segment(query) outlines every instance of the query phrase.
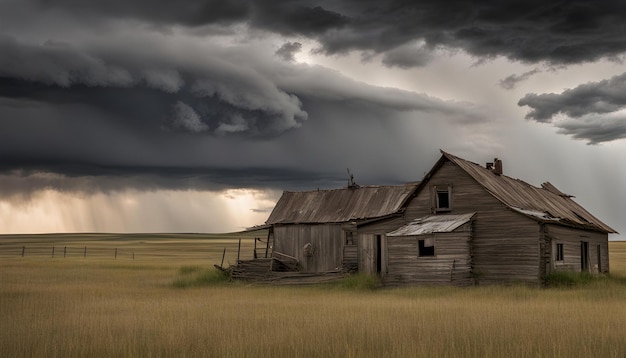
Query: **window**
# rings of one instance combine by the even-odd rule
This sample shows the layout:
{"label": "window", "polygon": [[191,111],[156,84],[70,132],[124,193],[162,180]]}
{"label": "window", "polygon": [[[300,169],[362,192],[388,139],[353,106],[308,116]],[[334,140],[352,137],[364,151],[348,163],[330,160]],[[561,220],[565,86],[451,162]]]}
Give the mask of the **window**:
{"label": "window", "polygon": [[563,244],[561,243],[557,243],[556,246],[555,257],[555,261],[564,261],[564,255]]}
{"label": "window", "polygon": [[346,231],[345,234],[345,245],[355,245],[354,234],[354,233],[350,231]]}
{"label": "window", "polygon": [[442,186],[435,186],[432,191],[433,195],[433,202],[434,212],[447,212],[451,211],[452,206],[451,199],[451,186],[447,185]]}
{"label": "window", "polygon": [[429,238],[425,239],[422,239],[418,240],[418,253],[419,257],[435,256],[434,255],[434,238]]}
{"label": "window", "polygon": [[445,191],[439,191],[438,189],[437,194],[437,209],[441,210],[442,209],[448,209],[450,208],[449,201],[449,194],[447,190]]}

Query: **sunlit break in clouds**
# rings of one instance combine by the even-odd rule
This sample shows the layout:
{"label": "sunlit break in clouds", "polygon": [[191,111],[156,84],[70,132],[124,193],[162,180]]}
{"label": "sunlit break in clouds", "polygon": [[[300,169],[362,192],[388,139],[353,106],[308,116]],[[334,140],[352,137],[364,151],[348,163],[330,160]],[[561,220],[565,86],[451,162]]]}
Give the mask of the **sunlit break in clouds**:
{"label": "sunlit break in clouds", "polygon": [[131,190],[121,192],[105,194],[100,193],[87,196],[78,196],[50,190],[43,191],[27,203],[0,202],[0,224],[9,234],[59,232],[188,232],[192,233],[211,232],[234,232],[264,222],[269,213],[258,205],[272,206],[275,199],[255,190],[242,189],[238,190],[231,189],[221,192],[172,191],[146,192]]}
{"label": "sunlit break in clouds", "polygon": [[478,163],[503,158],[506,174],[538,185],[547,179],[616,230],[626,233],[626,115],[626,33],[626,6],[623,1],[532,2],[370,1],[191,1],[169,2],[0,0],[0,233],[61,232],[225,232],[264,223],[281,192],[345,187],[348,167],[360,185],[388,185],[420,180],[438,157],[440,149]]}

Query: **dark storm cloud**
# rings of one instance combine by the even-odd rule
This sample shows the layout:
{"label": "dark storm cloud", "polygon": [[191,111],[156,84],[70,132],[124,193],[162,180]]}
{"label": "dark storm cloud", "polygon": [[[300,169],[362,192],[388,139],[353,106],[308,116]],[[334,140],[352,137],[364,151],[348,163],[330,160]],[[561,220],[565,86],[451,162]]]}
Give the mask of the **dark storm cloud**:
{"label": "dark storm cloud", "polygon": [[[276,60],[276,55],[269,46],[197,44],[196,39],[189,44],[173,41],[178,47],[171,48],[149,36],[139,36],[137,41],[130,34],[110,39],[94,36],[83,42],[37,41],[6,36],[0,37],[0,168],[5,175],[5,192],[24,184],[24,191],[47,188],[80,192],[122,190],[126,188],[153,190],[164,188],[215,190],[234,187],[311,189],[335,184],[345,170],[345,163],[334,164],[334,158],[351,142],[350,157],[377,155],[368,143],[386,136],[384,142],[395,142],[393,136],[384,133],[399,117],[408,116],[428,127],[440,121],[461,126],[479,125],[482,121],[480,110],[470,104],[445,101],[422,94],[364,84],[323,67]],[[379,128],[356,142],[354,128],[366,126]],[[309,132],[300,129],[310,116]],[[333,128],[311,133],[310,128]]]}
{"label": "dark storm cloud", "polygon": [[598,1],[588,0],[556,2],[534,1],[451,1],[429,0],[419,2],[403,0],[381,1],[368,0],[316,1],[304,0],[282,1],[211,1],[189,0],[176,2],[130,1],[63,0],[59,1],[20,0],[36,4],[36,9],[65,12],[73,15],[107,19],[132,18],[160,26],[180,25],[192,28],[214,25],[225,26],[245,24],[251,27],[285,35],[305,36],[320,41],[319,51],[329,54],[343,53],[354,50],[384,55],[383,62],[390,66],[408,67],[425,65],[429,58],[420,52],[416,61],[410,61],[404,47],[417,41],[425,44],[424,50],[443,48],[451,50],[461,49],[479,58],[491,58],[499,56],[530,63],[545,62],[553,64],[570,64],[588,62],[603,58],[619,58],[626,50],[626,3],[620,0]]}
{"label": "dark storm cloud", "polygon": [[314,189],[318,187],[339,186],[343,183],[343,178],[330,174],[295,169],[258,167],[225,168],[187,167],[162,167],[132,166],[126,167],[98,166],[91,163],[81,163],[59,162],[49,163],[34,161],[28,164],[30,169],[6,169],[12,167],[11,163],[3,164],[0,168],[0,196],[3,200],[18,198],[27,199],[43,189],[47,189],[68,193],[93,194],[101,192],[108,193],[133,189],[142,191],[165,190],[185,190],[218,191],[234,188],[249,188],[260,189],[277,188],[288,190]]}
{"label": "dark storm cloud", "polygon": [[321,6],[314,5],[312,1],[279,1],[265,0],[255,2],[254,13],[251,21],[254,26],[287,35],[298,34],[309,36],[316,36],[326,32],[331,29],[343,28],[351,22],[350,18],[340,13],[326,9]]}
{"label": "dark storm cloud", "polygon": [[302,44],[298,42],[287,42],[280,47],[275,53],[277,56],[285,61],[295,61],[295,54],[302,50]]}
{"label": "dark storm cloud", "polygon": [[433,1],[353,1],[327,2],[329,8],[348,16],[352,20],[344,27],[320,33],[318,37],[322,44],[322,51],[329,53],[339,53],[354,49],[382,53],[416,40],[424,41],[429,48],[461,49],[480,58],[501,56],[525,62],[539,62],[544,61],[555,64],[568,64],[592,61],[605,57],[622,55],[626,49],[626,34],[623,27],[626,19],[626,4],[621,1],[583,1],[567,2],[523,1]]}
{"label": "dark storm cloud", "polygon": [[226,23],[243,20],[249,17],[251,2],[244,0],[195,0],[171,1],[133,0],[134,1],[116,0],[101,1],[95,0],[29,0],[44,10],[63,10],[85,16],[120,18],[134,18],[159,23],[177,23],[195,26],[218,22]]}
{"label": "dark storm cloud", "polygon": [[10,97],[23,97],[51,102],[86,103],[97,106],[106,111],[122,111],[132,115],[133,121],[139,121],[149,116],[154,123],[154,116],[163,117],[165,113],[170,113],[166,126],[198,133],[213,128],[220,134],[243,132],[253,135],[276,134],[300,125],[307,115],[297,97],[281,90],[268,80],[248,69],[217,61],[200,68],[187,64],[170,63],[152,69],[141,63],[128,63],[128,59],[106,59],[63,43],[48,42],[38,46],[20,43],[10,37],[0,37],[0,52],[4,54],[0,59],[0,93]]}
{"label": "dark storm cloud", "polygon": [[542,122],[550,122],[554,116],[560,113],[576,118],[589,114],[602,114],[614,112],[623,108],[626,104],[626,73],[621,75],[612,77],[611,79],[579,85],[578,87],[566,90],[560,94],[551,93],[538,95],[533,93],[528,94],[518,101],[518,105],[523,106],[528,106],[533,109],[527,114],[526,118]]}
{"label": "dark storm cloud", "polygon": [[382,63],[388,67],[392,67],[407,68],[424,66],[430,62],[433,57],[432,53],[432,49],[425,48],[416,44],[406,44],[390,50],[383,54]]}
{"label": "dark storm cloud", "polygon": [[[626,73],[602,81],[586,83],[572,89],[568,89],[559,94],[553,93],[539,94],[531,93],[526,95],[518,101],[518,106],[529,106],[532,110],[525,116],[528,119],[544,123],[553,123],[556,127],[560,128],[559,133],[571,135],[575,138],[588,140],[589,144],[595,144],[620,139],[626,137],[626,117],[618,113],[626,107]],[[559,114],[569,117],[566,121],[556,121],[555,119]]]}
{"label": "dark storm cloud", "polygon": [[594,145],[602,143],[626,138],[626,114],[615,118],[597,117],[598,118],[591,117],[584,120],[568,120],[555,124],[559,128],[558,133],[572,136],[573,138],[587,141],[589,145]]}

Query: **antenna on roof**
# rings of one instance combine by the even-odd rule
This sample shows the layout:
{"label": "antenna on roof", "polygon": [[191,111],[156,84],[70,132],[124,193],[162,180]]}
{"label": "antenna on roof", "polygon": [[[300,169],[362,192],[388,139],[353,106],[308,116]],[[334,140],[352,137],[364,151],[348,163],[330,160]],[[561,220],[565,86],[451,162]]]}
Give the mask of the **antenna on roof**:
{"label": "antenna on roof", "polygon": [[359,188],[360,187],[359,185],[355,183],[354,179],[354,175],[351,173],[349,168],[347,168],[347,171],[349,175],[349,179],[348,188],[353,189]]}

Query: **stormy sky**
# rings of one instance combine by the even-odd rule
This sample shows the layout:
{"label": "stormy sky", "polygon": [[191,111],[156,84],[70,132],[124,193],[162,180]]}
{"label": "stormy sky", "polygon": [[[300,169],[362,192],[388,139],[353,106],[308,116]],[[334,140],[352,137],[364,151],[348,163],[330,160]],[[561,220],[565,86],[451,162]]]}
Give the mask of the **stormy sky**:
{"label": "stormy sky", "polygon": [[420,180],[440,156],[439,148],[479,164],[501,157],[506,174],[536,185],[548,180],[612,227],[626,234],[626,4],[622,1],[354,1],[292,1],[0,0],[0,233],[65,232],[227,232],[264,222],[282,190],[308,190],[346,186],[349,167],[359,185],[387,185]]}

